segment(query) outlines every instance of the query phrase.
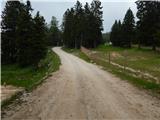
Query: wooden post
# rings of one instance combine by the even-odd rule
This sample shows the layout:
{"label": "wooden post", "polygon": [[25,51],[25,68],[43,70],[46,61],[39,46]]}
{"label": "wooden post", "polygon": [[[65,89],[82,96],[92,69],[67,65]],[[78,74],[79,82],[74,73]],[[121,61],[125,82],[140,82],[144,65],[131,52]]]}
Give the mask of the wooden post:
{"label": "wooden post", "polygon": [[110,56],[110,51],[109,54],[109,65],[110,63],[110,59],[111,61]]}
{"label": "wooden post", "polygon": [[127,59],[127,54],[126,53],[128,52],[124,51],[123,56],[124,54],[124,65],[123,63],[124,67],[124,71],[126,69]]}

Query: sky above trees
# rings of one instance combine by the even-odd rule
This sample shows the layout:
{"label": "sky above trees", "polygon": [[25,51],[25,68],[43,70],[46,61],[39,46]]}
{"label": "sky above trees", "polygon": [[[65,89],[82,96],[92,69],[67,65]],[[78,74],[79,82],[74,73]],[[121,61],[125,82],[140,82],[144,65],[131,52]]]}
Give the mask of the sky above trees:
{"label": "sky above trees", "polygon": [[[136,7],[135,0],[101,0],[103,8],[103,23],[104,31],[102,32],[108,32],[110,31],[112,26],[116,19],[119,20],[117,19],[123,20],[125,14],[129,7],[132,10],[134,15],[135,15],[137,11]],[[31,3],[32,3],[32,7],[34,10],[33,14],[37,13],[36,12],[36,11],[40,11],[40,14],[45,18],[47,23],[49,23],[51,21],[51,17],[54,16],[56,17],[59,22],[59,26],[62,22],[63,15],[67,8],[69,8],[73,6],[76,2],[76,0],[32,0]],[[90,3],[93,0],[78,0],[81,1],[84,5],[86,1]],[[4,0],[2,3],[2,10],[5,4]]]}

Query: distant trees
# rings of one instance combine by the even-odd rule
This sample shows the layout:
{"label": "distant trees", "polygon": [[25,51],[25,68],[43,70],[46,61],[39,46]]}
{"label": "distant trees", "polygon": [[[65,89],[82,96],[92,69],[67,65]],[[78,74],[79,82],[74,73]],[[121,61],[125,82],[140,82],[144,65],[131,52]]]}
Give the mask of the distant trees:
{"label": "distant trees", "polygon": [[106,44],[105,43],[109,44],[110,42],[110,32],[106,32],[108,33],[103,33],[102,35],[103,39],[102,44]]}
{"label": "distant trees", "polygon": [[122,24],[120,20],[118,21],[116,20],[112,27],[110,35],[110,41],[112,42],[113,46],[129,47],[129,48],[131,47],[131,43],[133,39],[134,36],[135,26],[134,16],[131,10],[132,9],[128,9],[128,11],[127,11],[123,21]]}
{"label": "distant trees", "polygon": [[45,21],[43,17],[39,15],[39,11],[33,19],[31,13],[33,9],[32,9],[30,1],[27,1],[25,5],[24,3],[17,1],[7,1],[3,12],[2,13],[2,24],[1,22],[2,28],[2,63],[4,64],[17,63],[22,66],[27,66],[32,65],[37,66],[38,62],[45,56],[46,50],[46,46],[44,38],[45,36]]}
{"label": "distant trees", "polygon": [[48,26],[47,38],[48,36],[47,40],[48,38],[48,45],[51,46],[55,46],[62,45],[62,43],[61,38],[62,40],[61,36],[61,32],[58,27],[58,22],[56,18],[57,17],[52,16],[52,18],[50,24]]}
{"label": "distant trees", "polygon": [[137,2],[136,0],[137,8],[138,10],[136,15],[137,15],[138,20],[136,25],[135,26],[134,16],[131,10],[129,9],[126,14],[122,23],[122,24],[116,20],[112,27],[110,34],[110,41],[112,42],[113,46],[127,47],[131,47],[131,44],[134,43],[138,43],[139,48],[143,45],[148,46],[152,46],[152,50],[156,50],[156,46],[160,45],[160,35],[159,37],[160,31],[160,2],[158,1],[144,1],[138,0]]}
{"label": "distant trees", "polygon": [[73,48],[80,48],[81,44],[82,45],[88,48],[93,48],[95,47],[102,42],[102,35],[101,31],[103,30],[102,23],[102,16],[103,12],[101,11],[102,7],[101,6],[101,2],[99,1],[94,0],[91,4],[90,7],[88,3],[87,2],[83,9],[81,2],[77,1],[76,5],[72,8],[67,10],[64,15],[63,20],[63,28],[62,26],[63,32],[63,38],[64,44],[66,47]]}
{"label": "distant trees", "polygon": [[156,46],[158,43],[160,38],[156,37],[156,35],[160,29],[160,2],[158,1],[136,1],[138,11],[137,14],[138,19],[139,19],[137,23],[137,28],[138,32],[137,32],[139,44],[139,48],[141,45],[141,44],[149,46],[151,45],[153,50],[156,50]]}

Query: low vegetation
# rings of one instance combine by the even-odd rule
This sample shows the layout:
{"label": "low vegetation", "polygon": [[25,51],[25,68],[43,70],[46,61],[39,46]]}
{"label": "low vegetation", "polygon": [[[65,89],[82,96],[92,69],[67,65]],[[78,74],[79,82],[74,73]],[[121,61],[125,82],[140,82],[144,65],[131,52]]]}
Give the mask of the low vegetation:
{"label": "low vegetation", "polygon": [[114,47],[110,46],[100,45],[98,48],[97,48],[93,50],[97,51],[96,53],[97,57],[100,57],[107,60],[108,58],[109,60],[109,54],[110,52],[110,57],[111,61],[121,65],[124,66],[132,68],[138,71],[138,70],[145,73],[148,73],[157,78],[160,79],[160,54],[157,52],[155,52],[148,48],[139,49],[136,47],[131,48],[133,49],[127,49],[118,47]]}
{"label": "low vegetation", "polygon": [[60,64],[60,60],[59,58],[53,51],[49,50],[48,51],[46,57],[46,58],[41,60],[38,68],[30,67],[25,67],[23,68],[16,64],[8,65],[2,65],[1,78],[1,84],[7,84],[16,86],[20,87],[24,87],[25,89],[29,90],[35,86],[37,84],[41,82],[42,82],[43,78],[53,72],[59,69]]}
{"label": "low vegetation", "polygon": [[92,61],[91,60],[89,57],[82,52],[81,51],[80,49],[72,49],[66,48],[62,48],[63,50],[76,56],[88,62]]}

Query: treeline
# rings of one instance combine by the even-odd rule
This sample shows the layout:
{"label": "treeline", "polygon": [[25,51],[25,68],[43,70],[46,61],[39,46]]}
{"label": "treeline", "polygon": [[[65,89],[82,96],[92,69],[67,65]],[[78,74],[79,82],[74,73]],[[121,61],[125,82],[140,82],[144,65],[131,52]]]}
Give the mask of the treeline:
{"label": "treeline", "polygon": [[31,14],[33,10],[31,6],[30,0],[25,3],[18,1],[7,1],[3,12],[2,13],[2,20],[1,25],[2,29],[1,33],[2,37],[1,42],[1,46],[2,54],[1,52],[2,60],[2,64],[13,64],[15,63],[20,65],[21,66],[31,66],[29,65],[37,66],[40,60],[45,57],[47,49],[47,45],[45,40],[46,28],[45,21],[43,17],[37,12],[35,16],[33,18]]}
{"label": "treeline", "polygon": [[63,34],[63,40],[65,47],[74,48],[80,48],[81,44],[82,45],[88,48],[93,48],[100,44],[102,41],[102,33],[101,31],[103,30],[102,23],[102,16],[103,12],[102,11],[101,2],[96,0],[95,0],[89,5],[87,2],[83,8],[82,4],[78,1],[77,1],[76,5],[73,7],[69,9],[64,13],[63,22],[63,28],[62,26]]}
{"label": "treeline", "polygon": [[156,46],[160,45],[160,2],[156,1],[136,1],[137,9],[138,9],[137,14],[136,13],[138,19],[137,23],[135,23],[134,16],[130,8],[126,13],[125,17],[124,18],[122,23],[119,19],[119,21],[116,20],[112,27],[110,35],[110,41],[111,41],[113,46],[127,47],[131,47],[132,44],[138,44],[139,48],[143,45],[148,46],[152,46],[152,50],[156,50]]}

